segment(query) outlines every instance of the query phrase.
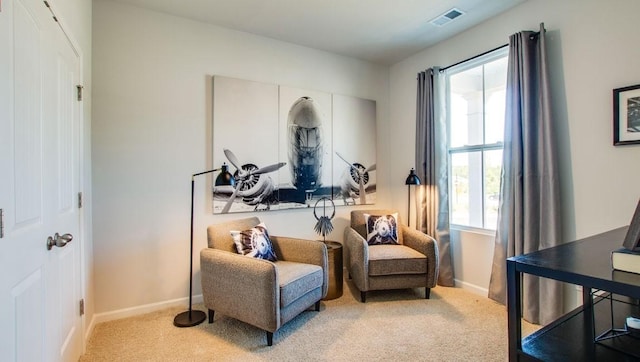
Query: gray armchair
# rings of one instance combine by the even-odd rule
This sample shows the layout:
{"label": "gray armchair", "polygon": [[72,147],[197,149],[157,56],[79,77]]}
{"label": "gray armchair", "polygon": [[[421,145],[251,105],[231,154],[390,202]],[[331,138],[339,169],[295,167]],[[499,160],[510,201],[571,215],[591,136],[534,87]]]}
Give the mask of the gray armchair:
{"label": "gray armchair", "polygon": [[246,230],[258,225],[261,221],[256,217],[209,226],[208,231],[208,248],[201,250],[201,275],[203,296],[205,306],[208,310],[208,322],[213,323],[215,311],[257,327],[266,331],[268,346],[272,345],[274,332],[287,322],[315,304],[315,310],[319,312],[320,300],[327,294],[328,278],[328,264],[327,249],[324,243],[308,240],[274,236],[270,235],[278,261],[274,262],[245,256],[237,254],[230,230]]}
{"label": "gray armchair", "polygon": [[351,212],[351,224],[345,228],[344,237],[344,242],[348,252],[347,270],[351,279],[360,292],[362,303],[366,302],[366,292],[372,290],[401,289],[408,288],[425,287],[425,299],[430,298],[430,288],[436,287],[438,268],[438,251],[436,241],[431,237],[423,233],[410,228],[398,222],[398,238],[401,245],[368,245],[366,238],[366,228],[364,214],[377,215],[394,214],[394,210],[357,210]]}

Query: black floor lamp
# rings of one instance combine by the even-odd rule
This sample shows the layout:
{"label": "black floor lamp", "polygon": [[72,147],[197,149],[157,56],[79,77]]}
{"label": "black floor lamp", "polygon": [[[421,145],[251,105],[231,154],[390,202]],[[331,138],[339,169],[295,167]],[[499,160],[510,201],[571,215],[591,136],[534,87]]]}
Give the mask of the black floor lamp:
{"label": "black floor lamp", "polygon": [[411,185],[420,185],[421,183],[420,179],[415,173],[415,172],[414,168],[411,168],[410,172],[407,178],[406,179],[405,183],[408,187],[408,226],[410,226],[410,210],[411,206],[410,199],[410,191]]}
{"label": "black floor lamp", "polygon": [[202,311],[192,309],[192,280],[193,258],[193,245],[194,223],[194,193],[195,177],[198,176],[218,171],[222,171],[217,177],[215,181],[215,186],[230,185],[235,185],[235,180],[228,170],[228,166],[224,163],[221,168],[206,171],[198,173],[192,175],[191,188],[191,215],[190,238],[190,269],[189,278],[190,282],[189,295],[189,310],[175,315],[174,322],[175,327],[191,327],[202,323],[206,318],[206,313]]}

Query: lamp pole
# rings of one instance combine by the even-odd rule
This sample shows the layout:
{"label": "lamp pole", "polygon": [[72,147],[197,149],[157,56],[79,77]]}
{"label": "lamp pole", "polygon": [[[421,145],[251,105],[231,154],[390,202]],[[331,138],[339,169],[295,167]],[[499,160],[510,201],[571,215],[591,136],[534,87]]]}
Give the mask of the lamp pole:
{"label": "lamp pole", "polygon": [[410,226],[410,222],[411,218],[410,213],[411,206],[410,199],[410,191],[411,185],[407,185],[408,189],[408,218],[407,223],[408,221],[408,226]]}
{"label": "lamp pole", "polygon": [[206,174],[222,170],[222,173],[216,178],[215,185],[232,185],[236,182],[228,171],[228,166],[225,164],[220,168],[201,172],[192,175],[191,186],[191,202],[190,247],[190,262],[189,285],[189,310],[175,315],[174,322],[175,327],[190,327],[195,326],[203,322],[206,318],[206,313],[202,311],[192,309],[192,301],[193,257],[193,246],[194,224],[194,203],[195,181],[195,177]]}

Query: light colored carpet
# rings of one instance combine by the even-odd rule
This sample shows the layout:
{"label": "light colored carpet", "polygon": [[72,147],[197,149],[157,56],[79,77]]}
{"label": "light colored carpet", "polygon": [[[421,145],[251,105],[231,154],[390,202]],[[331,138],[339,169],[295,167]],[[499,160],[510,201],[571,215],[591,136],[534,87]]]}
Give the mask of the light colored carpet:
{"label": "light colored carpet", "polygon": [[[346,282],[343,297],[322,303],[320,313],[312,310],[304,312],[275,333],[273,347],[267,347],[265,332],[242,322],[217,314],[213,324],[204,323],[192,328],[177,328],[173,326],[173,317],[185,308],[171,308],[149,314],[98,324],[89,341],[86,354],[79,361],[303,361],[494,361],[507,361],[507,315],[505,307],[487,299],[458,288],[439,287],[432,289],[430,300],[424,299],[424,289],[369,292],[366,304],[358,302],[359,292]],[[523,323],[523,335],[536,331],[537,326]],[[203,305],[196,305],[194,309],[204,310]]]}

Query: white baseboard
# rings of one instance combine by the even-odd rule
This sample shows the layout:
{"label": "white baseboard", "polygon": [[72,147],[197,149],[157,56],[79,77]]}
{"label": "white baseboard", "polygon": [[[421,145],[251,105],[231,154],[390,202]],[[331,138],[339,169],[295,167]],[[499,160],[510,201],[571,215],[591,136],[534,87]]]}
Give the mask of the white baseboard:
{"label": "white baseboard", "polygon": [[83,351],[83,355],[86,351],[86,348],[88,344],[89,339],[91,336],[95,327],[95,315],[94,315],[89,322],[89,326],[85,330],[84,338]]}
{"label": "white baseboard", "polygon": [[456,287],[459,287],[463,289],[471,292],[480,296],[487,297],[488,295],[488,290],[487,288],[483,288],[476,285],[472,284],[456,279],[454,281]]}
{"label": "white baseboard", "polygon": [[[185,297],[161,302],[148,304],[139,306],[102,313],[94,314],[87,332],[85,338],[89,337],[95,325],[105,322],[144,314],[160,310],[171,307],[183,306],[188,309],[188,302],[189,298]],[[192,300],[193,304],[202,303],[203,301],[203,296],[201,295],[194,295]]]}

